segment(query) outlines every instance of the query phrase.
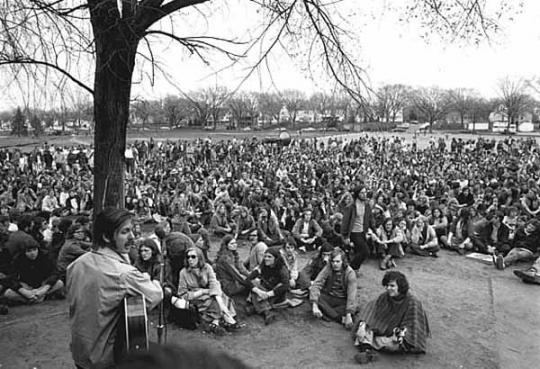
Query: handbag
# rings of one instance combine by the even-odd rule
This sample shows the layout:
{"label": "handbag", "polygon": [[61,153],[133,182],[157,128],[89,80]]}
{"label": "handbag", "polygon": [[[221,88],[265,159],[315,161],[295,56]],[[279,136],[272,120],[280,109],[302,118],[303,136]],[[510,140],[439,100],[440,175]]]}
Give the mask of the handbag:
{"label": "handbag", "polygon": [[196,305],[192,304],[187,300],[182,298],[178,298],[173,296],[171,300],[171,306],[169,311],[168,320],[179,327],[185,329],[196,330],[200,322],[199,317],[198,309]]}

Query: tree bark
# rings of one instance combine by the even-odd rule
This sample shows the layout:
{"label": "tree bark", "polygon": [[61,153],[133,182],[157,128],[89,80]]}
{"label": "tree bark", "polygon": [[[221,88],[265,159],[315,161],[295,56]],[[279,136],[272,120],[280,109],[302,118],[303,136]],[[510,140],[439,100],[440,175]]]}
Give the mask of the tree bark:
{"label": "tree bark", "polygon": [[95,147],[94,186],[94,216],[107,206],[124,207],[125,150],[132,76],[135,64],[136,50],[140,39],[126,20],[118,18],[115,7],[115,2],[108,2],[113,6],[108,6],[101,2],[100,6],[91,9],[91,18],[95,40],[96,60],[94,91],[94,106],[95,126],[94,143]]}

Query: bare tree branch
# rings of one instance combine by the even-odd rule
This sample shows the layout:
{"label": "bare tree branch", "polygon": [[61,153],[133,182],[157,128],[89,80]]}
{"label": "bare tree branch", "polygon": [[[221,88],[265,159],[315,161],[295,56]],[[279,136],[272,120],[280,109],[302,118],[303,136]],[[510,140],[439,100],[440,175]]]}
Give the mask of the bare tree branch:
{"label": "bare tree branch", "polygon": [[88,86],[68,72],[57,65],[48,62],[30,59],[28,58],[24,58],[16,59],[9,60],[0,60],[0,66],[3,65],[13,64],[40,65],[56,70],[64,75],[76,84],[91,94],[94,93],[93,89]]}

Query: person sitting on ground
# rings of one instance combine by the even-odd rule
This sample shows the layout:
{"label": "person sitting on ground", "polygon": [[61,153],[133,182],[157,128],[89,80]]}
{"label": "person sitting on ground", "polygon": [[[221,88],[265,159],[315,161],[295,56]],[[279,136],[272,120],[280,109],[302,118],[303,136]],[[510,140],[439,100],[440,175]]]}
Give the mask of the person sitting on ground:
{"label": "person sitting on ground", "polygon": [[497,254],[493,259],[495,267],[500,270],[504,270],[508,266],[520,260],[528,261],[533,260],[538,250],[538,246],[540,243],[540,221],[537,219],[532,219],[523,226],[518,228],[515,236],[511,244],[512,248],[505,257],[502,253]]}
{"label": "person sitting on ground", "polygon": [[321,238],[331,244],[335,247],[343,247],[344,240],[340,232],[343,215],[338,212],[331,215],[328,220],[321,222],[321,227],[323,231]]}
{"label": "person sitting on ground", "polygon": [[48,250],[48,255],[51,261],[56,265],[58,258],[59,253],[63,245],[65,244],[69,228],[73,223],[71,219],[67,218],[61,218],[56,228],[53,228],[52,240]]}
{"label": "person sitting on ground", "polygon": [[385,270],[396,266],[395,263],[394,258],[400,258],[405,255],[401,243],[404,241],[405,237],[400,228],[395,225],[392,219],[388,216],[372,235],[371,238],[375,246],[376,252],[382,259],[380,263],[380,269]]}
{"label": "person sitting on ground", "polygon": [[239,327],[238,323],[234,318],[236,314],[234,301],[222,292],[220,283],[217,279],[212,266],[205,261],[202,251],[196,247],[187,248],[186,255],[185,266],[181,271],[179,277],[178,296],[187,300],[192,304],[196,305],[201,319],[206,325],[205,329],[218,335],[224,335],[227,329],[235,329]]}
{"label": "person sitting on ground", "polygon": [[[138,255],[137,260],[134,265],[141,273],[147,273],[152,281],[156,281],[160,282],[163,289],[163,293],[165,301],[168,301],[172,295],[174,290],[174,286],[172,280],[171,269],[168,260],[164,260],[157,247],[156,243],[151,239],[145,238],[138,247]],[[163,274],[160,273],[163,269]]]}
{"label": "person sitting on ground", "polygon": [[66,277],[66,271],[69,264],[90,250],[92,244],[84,241],[85,235],[85,230],[81,224],[72,224],[68,230],[67,235],[67,240],[61,248],[58,255],[56,266],[56,270],[60,279],[65,283]]}
{"label": "person sitting on ground", "polygon": [[235,235],[236,239],[244,239],[248,238],[248,236],[253,230],[257,229],[257,225],[252,215],[249,214],[247,207],[241,206],[238,210],[238,215],[236,219],[236,226]]}
{"label": "person sitting on ground", "polygon": [[514,270],[513,272],[517,277],[521,278],[523,282],[527,283],[540,285],[540,257],[538,257],[530,268],[523,270]]}
{"label": "person sitting on ground", "polygon": [[270,209],[262,208],[259,213],[257,225],[259,232],[259,239],[266,243],[269,246],[276,246],[281,245],[284,239],[283,233],[279,227],[279,223],[276,216]]}
{"label": "person sitting on ground", "polygon": [[509,239],[511,242],[514,238],[518,229],[518,217],[519,213],[518,209],[514,206],[509,206],[505,211],[505,215],[502,221],[502,224],[508,228],[509,232]]}
{"label": "person sitting on ground", "polygon": [[410,240],[409,247],[410,251],[415,254],[421,256],[425,256],[438,257],[437,253],[439,252],[440,248],[438,245],[438,240],[435,231],[431,225],[429,225],[425,217],[419,216],[415,221],[412,229],[411,230],[409,240]]}
{"label": "person sitting on ground", "polygon": [[329,265],[330,258],[333,250],[334,249],[333,245],[328,242],[323,242],[322,246],[321,246],[317,255],[306,263],[306,264],[299,274],[296,285],[296,290],[302,291],[306,290],[311,286],[313,282],[326,265]]}
{"label": "person sitting on ground", "polygon": [[245,279],[249,272],[244,266],[240,259],[237,249],[238,249],[237,240],[231,235],[227,235],[221,240],[221,245],[216,257],[215,268],[217,278],[220,283],[225,294],[229,296],[234,296],[247,291],[247,285]]}
{"label": "person sitting on ground", "polygon": [[226,205],[221,203],[216,206],[216,210],[211,219],[210,228],[215,236],[222,237],[228,234],[233,234],[236,228],[236,226],[233,221],[229,219],[229,214],[228,216]]}
{"label": "person sitting on ground", "polygon": [[296,243],[294,237],[288,235],[284,244],[280,249],[280,253],[282,257],[289,272],[290,279],[289,282],[290,288],[293,289],[296,287],[296,282],[298,278],[299,274],[298,267],[298,254],[296,251]]}
{"label": "person sitting on ground", "polygon": [[262,263],[264,258],[264,255],[268,247],[264,242],[260,241],[259,235],[259,231],[255,228],[248,236],[249,240],[250,248],[248,259],[244,262],[244,266],[250,271],[252,271]]}
{"label": "person sitting on ground", "polygon": [[250,287],[250,299],[255,311],[264,318],[265,324],[271,324],[276,318],[276,314],[272,311],[273,305],[285,301],[286,293],[289,289],[289,274],[278,248],[270,248],[265,251],[263,262],[248,275],[246,279]]}
{"label": "person sitting on ground", "polygon": [[316,220],[312,218],[312,212],[311,208],[306,208],[303,213],[303,216],[296,221],[292,231],[292,233],[299,247],[298,247],[300,251],[305,252],[309,249],[309,251],[313,251],[320,245],[321,241],[321,237],[323,233],[322,229]]}
{"label": "person sitting on ground", "polygon": [[493,212],[488,214],[484,220],[480,221],[475,225],[473,235],[471,239],[474,247],[477,252],[485,254],[492,254],[496,252],[506,254],[509,252],[511,247],[508,239],[509,233],[509,229],[501,223],[504,216],[502,212],[498,211]]}
{"label": "person sitting on ground", "polygon": [[18,218],[17,223],[18,230],[11,233],[10,234],[6,243],[6,247],[9,251],[12,257],[14,257],[21,252],[24,252],[25,246],[33,240],[36,241],[30,234],[32,228],[34,224],[32,216],[28,215],[23,215]]}
{"label": "person sitting on ground", "polygon": [[358,347],[361,352],[354,357],[360,363],[370,362],[375,357],[373,350],[383,350],[391,352],[416,353],[426,353],[426,340],[431,334],[427,315],[419,299],[409,292],[409,284],[405,275],[398,271],[388,271],[383,277],[382,284],[387,290],[376,299],[371,301],[360,310],[353,331],[354,345]]}
{"label": "person sitting on ground", "polygon": [[436,233],[438,241],[440,242],[441,237],[447,235],[448,227],[448,219],[443,213],[440,207],[435,207],[432,211],[432,215],[428,218],[428,223],[432,226]]}
{"label": "person sitting on ground", "polygon": [[357,281],[355,271],[348,265],[345,253],[340,248],[335,248],[332,252],[329,265],[326,265],[316,278],[310,289],[310,301],[312,304],[312,312],[315,317],[319,319],[325,317],[344,325],[347,329],[351,329],[353,325],[352,315],[356,312]]}
{"label": "person sitting on ground", "polygon": [[53,294],[58,292],[58,298],[64,295],[59,291],[63,290],[64,284],[58,277],[53,264],[44,252],[40,250],[37,241],[28,239],[23,246],[23,251],[17,255],[13,261],[13,279],[10,288],[5,291],[5,297],[9,300],[16,303],[38,303],[44,301],[46,296],[53,296]]}
{"label": "person sitting on ground", "polygon": [[459,210],[458,215],[453,221],[449,231],[448,236],[442,236],[441,238],[442,246],[450,250],[456,251],[460,254],[464,254],[468,251],[473,249],[473,245],[471,241],[471,237],[474,232],[473,224],[469,220],[469,215],[470,213],[468,208],[464,207]]}
{"label": "person sitting on ground", "polygon": [[185,258],[186,250],[190,248],[196,247],[192,239],[188,236],[180,232],[172,232],[167,235],[163,241],[164,252],[165,258],[170,262],[173,284],[176,288],[178,285],[179,274],[181,270],[185,265]]}

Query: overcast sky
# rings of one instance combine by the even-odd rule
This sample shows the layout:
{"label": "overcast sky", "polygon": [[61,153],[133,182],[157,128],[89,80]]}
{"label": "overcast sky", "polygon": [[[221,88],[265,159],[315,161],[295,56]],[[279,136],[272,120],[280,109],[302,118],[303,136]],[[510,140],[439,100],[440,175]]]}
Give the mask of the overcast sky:
{"label": "overcast sky", "polygon": [[[414,22],[399,23],[399,14],[388,11],[385,6],[390,0],[362,0],[361,11],[346,18],[356,23],[359,40],[358,56],[368,73],[371,83],[374,87],[387,83],[400,83],[412,86],[425,86],[436,85],[446,88],[466,87],[478,89],[485,97],[497,96],[497,81],[504,77],[531,77],[540,74],[540,0],[523,0],[523,10],[515,15],[513,21],[503,23],[504,31],[496,35],[491,43],[484,42],[479,46],[461,43],[442,42],[435,36],[427,42],[420,37],[421,31]],[[148,98],[158,98],[170,94],[177,94],[179,89],[186,92],[211,85],[224,85],[234,89],[245,75],[247,62],[236,68],[223,71],[216,75],[212,72],[226,65],[225,58],[216,57],[210,58],[211,66],[204,66],[197,58],[188,57],[172,44],[165,42],[162,47],[164,51],[158,52],[171,79],[158,78],[152,88],[145,77],[142,82],[134,85],[133,95]],[[305,90],[309,93],[321,87],[324,83],[310,81],[302,71],[300,61],[290,60],[279,53],[270,58],[271,78],[264,69],[252,76],[241,88],[248,90],[265,91],[275,87],[279,89],[294,88]],[[196,28],[202,29],[202,33],[226,35],[245,31],[256,18],[250,15],[250,8],[240,11],[233,9],[221,9],[214,12],[209,23],[196,20],[177,28],[182,34]],[[9,91],[9,97],[0,99],[0,110],[14,107],[21,102],[16,91]],[[360,7],[357,0],[347,0],[351,7]],[[139,74],[133,80],[139,82]]]}

